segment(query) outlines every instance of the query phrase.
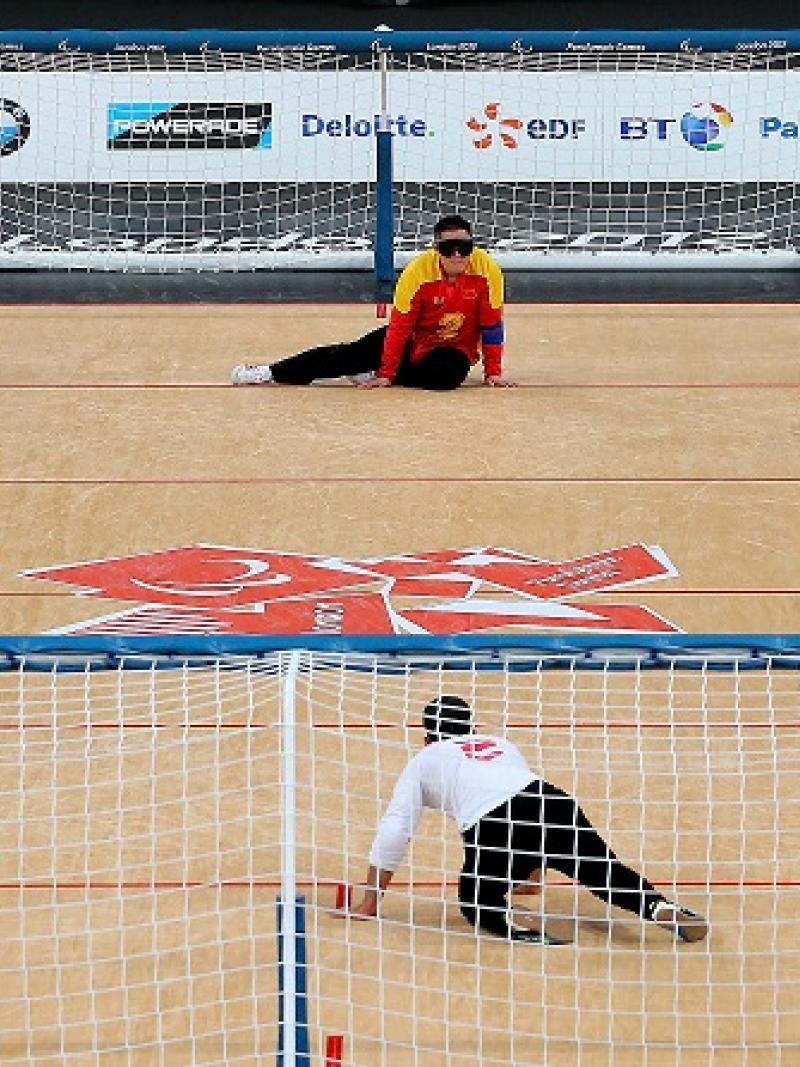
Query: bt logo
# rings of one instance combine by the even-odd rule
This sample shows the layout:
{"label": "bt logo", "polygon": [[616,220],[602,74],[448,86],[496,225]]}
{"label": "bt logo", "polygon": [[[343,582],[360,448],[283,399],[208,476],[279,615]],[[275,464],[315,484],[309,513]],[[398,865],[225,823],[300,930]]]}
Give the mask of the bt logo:
{"label": "bt logo", "polygon": [[476,135],[471,142],[475,148],[482,150],[488,149],[497,142],[504,148],[514,150],[518,148],[522,130],[530,140],[562,140],[566,138],[578,138],[586,129],[586,123],[583,119],[546,118],[539,117],[523,120],[518,117],[501,117],[501,105],[497,102],[490,102],[483,107],[482,115],[487,121],[471,116],[465,124]]}
{"label": "bt logo", "polygon": [[714,102],[696,103],[678,119],[670,118],[627,116],[620,119],[620,139],[625,140],[641,140],[652,138],[661,141],[667,140],[671,126],[677,125],[684,140],[691,147],[699,151],[714,152],[723,148],[730,128],[734,123],[733,115],[723,106]]}

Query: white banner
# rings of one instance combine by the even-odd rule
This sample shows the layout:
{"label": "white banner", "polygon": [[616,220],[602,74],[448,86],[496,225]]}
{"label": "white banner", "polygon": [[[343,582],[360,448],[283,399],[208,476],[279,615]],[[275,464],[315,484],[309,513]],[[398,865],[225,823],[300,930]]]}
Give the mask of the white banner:
{"label": "white banner", "polygon": [[[680,72],[400,72],[389,75],[389,106],[396,180],[490,182],[494,181],[795,182],[800,180],[800,72],[696,71]],[[379,77],[371,72],[184,72],[0,73],[0,182],[173,182],[370,181],[375,173],[375,132],[379,125]]]}

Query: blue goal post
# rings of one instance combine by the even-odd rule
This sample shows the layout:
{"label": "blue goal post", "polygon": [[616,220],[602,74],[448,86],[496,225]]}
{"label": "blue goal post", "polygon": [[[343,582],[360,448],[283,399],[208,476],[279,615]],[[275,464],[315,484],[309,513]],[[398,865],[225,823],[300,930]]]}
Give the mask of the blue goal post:
{"label": "blue goal post", "polygon": [[506,268],[795,267],[799,242],[800,30],[556,31],[365,31],[0,30],[0,269],[165,270],[350,269],[372,271],[379,285],[390,285],[398,268],[431,242],[433,222],[444,214],[470,217],[478,240]]}

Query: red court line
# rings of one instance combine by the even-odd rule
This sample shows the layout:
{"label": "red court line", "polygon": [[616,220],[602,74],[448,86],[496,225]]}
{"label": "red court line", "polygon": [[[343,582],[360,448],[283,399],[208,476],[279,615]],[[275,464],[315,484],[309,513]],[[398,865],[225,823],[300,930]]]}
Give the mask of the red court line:
{"label": "red court line", "polygon": [[[800,382],[737,382],[731,383],[671,382],[629,383],[603,382],[569,382],[525,383],[519,382],[515,389],[530,390],[595,390],[599,389],[628,390],[656,390],[681,389],[701,390],[800,389]],[[102,390],[108,391],[141,390],[232,390],[230,382],[145,383],[141,382],[129,383],[88,382],[84,383],[5,383],[0,385],[0,390],[10,391],[17,390],[61,391]],[[351,383],[331,383],[317,388],[353,390]],[[234,390],[238,393],[257,393],[259,386],[239,386]],[[261,390],[272,394],[275,389]]]}
{"label": "red court line", "polygon": [[800,481],[800,475],[792,477],[745,477],[741,476],[675,477],[648,476],[630,477],[589,477],[557,476],[537,477],[515,476],[501,477],[475,475],[468,476],[333,476],[319,476],[307,475],[291,477],[259,476],[244,477],[124,478],[115,477],[101,478],[0,478],[0,485],[64,486],[68,485],[87,486],[146,485],[160,486],[265,485],[311,485],[340,484],[344,485],[395,484],[475,485],[578,484],[674,484],[678,485],[689,484],[794,484]]}
{"label": "red court line", "polygon": [[[586,722],[554,721],[506,723],[506,729],[589,731],[622,730],[656,730],[673,731],[685,729],[694,730],[731,730],[754,729],[776,731],[784,729],[800,729],[800,720],[776,723],[755,721],[725,723],[721,722],[642,723],[632,721]],[[97,730],[210,730],[214,731],[275,729],[281,724],[277,721],[198,723],[169,723],[157,721],[153,723],[127,722],[104,722],[55,725],[51,722],[16,722],[0,722],[0,731],[58,730],[59,732]],[[386,730],[423,729],[419,724],[369,723],[311,723],[312,728],[322,730]]]}
{"label": "red court line", "polygon": [[[711,596],[757,596],[780,595],[800,595],[800,588],[781,588],[729,589],[695,588],[673,589],[665,587],[656,587],[647,591],[647,596],[694,596],[698,595]],[[57,589],[51,591],[35,590],[16,590],[0,591],[0,598],[24,598],[59,597],[68,598],[77,596],[74,592]],[[640,599],[643,592],[630,589],[614,589],[614,596],[635,596]]]}
{"label": "red court line", "polygon": [[[227,880],[216,882],[200,880],[102,881],[93,880],[36,882],[32,881],[0,882],[0,891],[11,892],[28,891],[100,891],[104,890],[129,891],[145,890],[236,889],[279,889],[283,885],[280,879]],[[654,881],[654,885],[666,885],[687,888],[768,888],[773,889],[800,888],[800,880],[713,879],[702,880]],[[418,889],[442,889],[459,885],[456,880],[432,881],[393,881],[393,888]],[[299,880],[294,883],[299,888],[335,889],[339,883],[329,880]]]}
{"label": "red court line", "polygon": [[[698,595],[709,596],[758,596],[781,595],[800,595],[800,588],[746,589],[739,588],[735,589],[722,588],[718,589],[706,588],[694,588],[672,589],[665,587],[655,587],[647,591],[647,596],[694,596]],[[77,596],[74,592],[57,589],[50,591],[34,590],[16,590],[0,591],[0,598],[40,598],[45,597],[68,598]],[[640,599],[643,592],[630,589],[614,590],[614,596],[635,596]]]}

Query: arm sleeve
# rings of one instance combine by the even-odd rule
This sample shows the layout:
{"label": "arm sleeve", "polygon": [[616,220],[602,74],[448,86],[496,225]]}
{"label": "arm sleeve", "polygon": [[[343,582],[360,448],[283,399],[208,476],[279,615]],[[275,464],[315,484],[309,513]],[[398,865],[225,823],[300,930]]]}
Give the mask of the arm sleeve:
{"label": "arm sleeve", "polygon": [[396,376],[406,344],[416,325],[421,309],[420,288],[431,272],[430,256],[424,253],[410,262],[402,272],[395,288],[393,305],[384,344],[381,364],[376,375],[393,381]]}
{"label": "arm sleeve", "polygon": [[418,314],[418,306],[413,301],[410,310],[404,313],[393,305],[389,324],[384,342],[381,364],[376,375],[393,381],[396,376],[406,344],[413,330]]}
{"label": "arm sleeve", "polygon": [[499,266],[489,258],[485,275],[488,283],[486,297],[481,309],[480,326],[481,348],[484,370],[484,377],[493,377],[501,375],[504,338],[503,313],[504,293],[503,276]]}
{"label": "arm sleeve", "polygon": [[416,831],[423,810],[421,785],[416,766],[413,761],[406,768],[399,778],[389,805],[379,825],[369,856],[369,864],[381,870],[395,871],[402,862],[409,843]]}

